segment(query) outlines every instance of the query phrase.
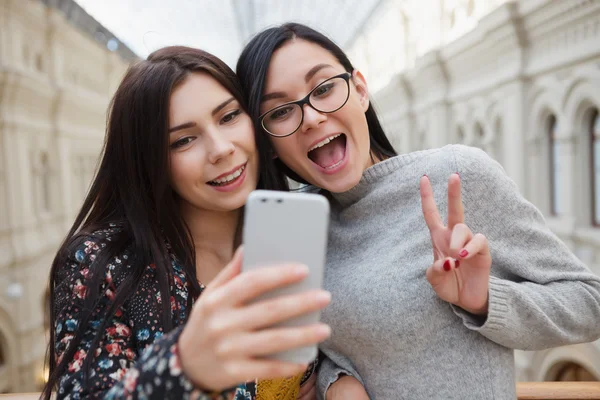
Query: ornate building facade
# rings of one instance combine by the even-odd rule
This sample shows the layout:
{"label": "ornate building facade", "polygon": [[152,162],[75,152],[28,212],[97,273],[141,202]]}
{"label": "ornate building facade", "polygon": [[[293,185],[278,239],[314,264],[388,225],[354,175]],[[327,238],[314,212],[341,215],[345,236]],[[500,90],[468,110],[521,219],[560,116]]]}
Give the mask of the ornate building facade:
{"label": "ornate building facade", "polygon": [[106,110],[110,99],[126,68],[136,56],[71,0],[0,0],[0,393],[18,391],[38,391],[44,380],[43,362],[47,351],[44,327],[48,273],[54,254],[79,208],[92,176],[103,141]]}
{"label": "ornate building facade", "polygon": [[[543,211],[551,228],[588,265],[600,275],[600,44],[600,0],[379,0],[359,33],[346,46],[354,64],[365,73],[392,141],[400,153],[458,142],[481,147],[498,160],[528,198]],[[72,0],[0,0],[0,393],[37,391],[44,382],[46,288],[49,268],[56,249],[73,220],[94,173],[103,139],[107,104],[134,54]],[[600,342],[533,352],[517,352],[517,368],[520,380],[600,380]]]}
{"label": "ornate building facade", "polygon": [[[387,131],[398,151],[405,152],[457,143],[481,147],[502,164],[507,173],[519,186],[523,194],[543,212],[550,227],[595,274],[600,272],[600,0],[524,0],[511,2],[480,0],[431,1],[426,8],[428,14],[418,13],[410,0],[385,2],[380,18],[401,22],[377,25],[376,30],[367,30],[352,47],[358,66],[366,65],[367,80],[372,76],[378,89],[373,98],[387,125]],[[520,380],[600,380],[600,342],[535,352],[517,352],[517,368]],[[394,45],[385,51],[401,50],[383,61],[374,52],[375,42],[385,40]]]}

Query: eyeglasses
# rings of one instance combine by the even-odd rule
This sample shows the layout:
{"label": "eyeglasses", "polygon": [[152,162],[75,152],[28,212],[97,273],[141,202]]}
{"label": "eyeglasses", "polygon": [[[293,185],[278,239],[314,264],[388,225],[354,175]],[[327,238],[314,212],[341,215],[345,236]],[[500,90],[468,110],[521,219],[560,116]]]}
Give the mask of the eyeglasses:
{"label": "eyeglasses", "polygon": [[349,80],[352,74],[347,72],[328,79],[321,83],[310,91],[307,96],[300,100],[283,104],[266,112],[259,117],[259,121],[266,132],[275,137],[284,137],[289,136],[296,132],[300,127],[304,118],[304,105],[307,104],[315,110],[322,113],[332,113],[342,108],[346,103],[349,97]]}

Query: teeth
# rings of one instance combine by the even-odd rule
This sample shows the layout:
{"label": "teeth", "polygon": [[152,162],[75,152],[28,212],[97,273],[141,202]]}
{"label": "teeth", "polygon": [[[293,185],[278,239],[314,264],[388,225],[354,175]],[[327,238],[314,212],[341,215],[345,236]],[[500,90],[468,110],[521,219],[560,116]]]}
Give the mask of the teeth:
{"label": "teeth", "polygon": [[334,164],[325,168],[326,169],[332,169],[336,167],[342,163],[343,161],[343,159]]}
{"label": "teeth", "polygon": [[232,181],[241,175],[245,168],[245,164],[237,170],[231,174],[219,179],[214,180],[209,182],[211,184],[226,184]]}
{"label": "teeth", "polygon": [[336,138],[342,135],[340,134],[336,134],[325,139],[318,143],[310,149],[309,148],[309,152],[310,152],[327,144]]}

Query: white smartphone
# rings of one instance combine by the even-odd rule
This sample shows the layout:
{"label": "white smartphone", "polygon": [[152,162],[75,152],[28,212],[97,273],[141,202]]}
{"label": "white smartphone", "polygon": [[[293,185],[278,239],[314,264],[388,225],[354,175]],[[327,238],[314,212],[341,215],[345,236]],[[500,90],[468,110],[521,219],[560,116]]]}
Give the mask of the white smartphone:
{"label": "white smartphone", "polygon": [[[257,190],[251,193],[246,203],[243,232],[244,257],[242,270],[246,271],[276,264],[293,262],[307,265],[310,271],[308,276],[301,282],[272,291],[260,297],[256,301],[322,288],[329,220],[329,204],[324,195]],[[310,363],[317,357],[317,345],[294,349],[272,355],[267,358],[298,363]],[[277,327],[299,326],[317,323],[320,319],[320,312],[314,312],[282,322]]]}

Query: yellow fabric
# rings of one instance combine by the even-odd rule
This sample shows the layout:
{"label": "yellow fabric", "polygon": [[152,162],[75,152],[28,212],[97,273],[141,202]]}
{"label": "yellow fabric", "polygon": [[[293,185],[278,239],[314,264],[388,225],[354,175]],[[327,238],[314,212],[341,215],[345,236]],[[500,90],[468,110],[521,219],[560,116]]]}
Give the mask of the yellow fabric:
{"label": "yellow fabric", "polygon": [[304,373],[302,373],[294,377],[269,380],[261,380],[257,382],[256,400],[296,400],[298,395],[300,386]]}

